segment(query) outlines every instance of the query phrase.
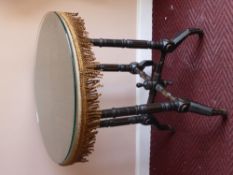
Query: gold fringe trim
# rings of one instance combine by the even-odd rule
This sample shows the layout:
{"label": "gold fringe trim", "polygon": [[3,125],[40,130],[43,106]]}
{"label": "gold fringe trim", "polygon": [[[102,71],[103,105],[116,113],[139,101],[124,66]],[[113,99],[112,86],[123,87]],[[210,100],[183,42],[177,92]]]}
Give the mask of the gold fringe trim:
{"label": "gold fringe trim", "polygon": [[97,92],[97,88],[101,87],[100,83],[100,79],[102,76],[98,70],[94,70],[92,65],[99,64],[95,60],[94,54],[91,50],[91,44],[88,38],[88,34],[85,27],[84,20],[76,13],[56,12],[66,23],[69,29],[73,39],[76,50],[78,64],[80,72],[80,78],[81,98],[82,102],[81,109],[81,125],[79,125],[81,128],[78,134],[77,139],[78,139],[77,143],[71,152],[73,152],[67,158],[65,164],[71,164],[77,161],[79,162],[83,162],[87,161],[87,156],[93,151],[93,147],[95,142],[97,132],[96,130],[99,126],[100,119],[101,115],[99,108],[99,98],[100,94]]}

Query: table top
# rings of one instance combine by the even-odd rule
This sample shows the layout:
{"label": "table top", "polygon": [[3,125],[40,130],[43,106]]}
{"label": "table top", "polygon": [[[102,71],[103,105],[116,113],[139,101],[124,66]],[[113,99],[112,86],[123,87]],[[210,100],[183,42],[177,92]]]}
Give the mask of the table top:
{"label": "table top", "polygon": [[[94,121],[94,124],[91,129],[88,126],[88,121],[93,124],[92,120],[89,118],[99,116],[96,108],[95,110],[96,114],[91,116],[87,113],[90,113],[87,108],[87,96],[89,95],[86,89],[82,89],[85,85],[86,79],[80,72],[85,72],[82,55],[84,54],[77,44],[77,36],[71,28],[73,24],[69,20],[69,14],[54,12],[49,12],[44,18],[41,27],[38,40],[35,71],[35,95],[37,107],[37,111],[41,133],[47,151],[51,158],[57,163],[63,165],[71,164],[77,161],[84,161],[86,155],[90,152],[89,150],[93,145],[94,137],[90,138],[88,137],[96,134],[95,130],[98,126],[98,121]],[[90,49],[88,46],[87,50]]]}

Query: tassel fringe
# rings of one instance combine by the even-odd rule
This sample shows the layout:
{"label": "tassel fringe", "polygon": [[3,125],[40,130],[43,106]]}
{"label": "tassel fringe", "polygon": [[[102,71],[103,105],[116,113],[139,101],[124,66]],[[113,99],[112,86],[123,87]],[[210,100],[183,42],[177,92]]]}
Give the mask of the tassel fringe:
{"label": "tassel fringe", "polygon": [[94,65],[99,64],[95,60],[94,54],[91,50],[92,45],[87,37],[88,35],[84,24],[84,20],[80,17],[79,17],[77,13],[68,13],[58,12],[58,15],[62,17],[67,23],[73,37],[76,50],[78,57],[78,61],[80,73],[80,82],[82,106],[81,109],[81,123],[80,127],[81,127],[76,147],[74,153],[73,157],[70,158],[71,163],[76,161],[83,162],[87,161],[87,156],[93,151],[93,147],[95,142],[97,132],[96,130],[99,126],[100,121],[101,113],[99,109],[99,99],[100,95],[97,91],[97,88],[101,87],[100,82],[102,75],[98,70],[93,69]]}

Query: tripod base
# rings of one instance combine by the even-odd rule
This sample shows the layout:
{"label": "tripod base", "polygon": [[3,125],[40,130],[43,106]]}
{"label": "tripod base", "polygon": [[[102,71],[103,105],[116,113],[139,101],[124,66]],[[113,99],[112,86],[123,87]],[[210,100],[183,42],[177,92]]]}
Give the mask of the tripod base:
{"label": "tripod base", "polygon": [[[167,54],[172,52],[190,36],[195,35],[199,36],[199,38],[203,38],[203,30],[196,28],[189,28],[180,33],[171,39],[163,39],[159,41],[134,40],[130,40],[108,39],[90,39],[90,41],[94,46],[105,47],[137,48],[144,49],[153,49],[160,50],[161,54],[159,62],[155,63],[149,60],[145,60],[139,63],[134,62],[129,64],[101,64],[93,65],[91,68],[96,70],[113,72],[128,72],[132,74],[138,74],[145,81],[142,83],[137,83],[136,87],[140,88],[142,87],[146,90],[150,91],[148,99],[148,104],[118,108],[107,109],[101,111],[102,115],[100,123],[100,127],[110,127],[126,125],[139,123],[145,125],[153,125],[160,130],[171,131],[175,131],[170,125],[162,124],[151,114],[160,112],[173,111],[181,113],[190,112],[210,117],[219,115],[225,117],[227,116],[227,112],[221,109],[217,109],[192,101],[173,96],[171,93],[166,90],[167,86],[172,84],[171,81],[161,79],[162,73],[165,60]],[[165,98],[169,99],[169,102],[157,103],[153,103],[153,100],[157,93],[161,93]],[[150,76],[146,74],[143,70],[148,66],[152,66],[152,75]]]}

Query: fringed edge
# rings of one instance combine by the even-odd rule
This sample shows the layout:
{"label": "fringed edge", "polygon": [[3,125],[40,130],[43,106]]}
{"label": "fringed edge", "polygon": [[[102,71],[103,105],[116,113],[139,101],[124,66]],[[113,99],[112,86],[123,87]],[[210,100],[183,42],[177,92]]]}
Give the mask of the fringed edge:
{"label": "fringed edge", "polygon": [[96,130],[99,126],[100,121],[101,113],[99,109],[99,98],[100,94],[97,92],[97,88],[101,86],[100,84],[100,80],[102,76],[100,71],[92,69],[90,65],[99,64],[95,60],[94,54],[91,50],[91,44],[88,38],[88,34],[85,27],[84,20],[80,17],[79,17],[77,13],[69,13],[63,12],[65,13],[57,13],[65,18],[66,22],[70,25],[68,25],[70,29],[75,44],[76,50],[78,56],[78,60],[80,73],[80,78],[81,98],[82,102],[81,113],[81,126],[80,124],[81,129],[79,134],[78,143],[73,159],[79,162],[87,162],[87,157],[93,150],[94,145],[96,138],[97,130]]}

